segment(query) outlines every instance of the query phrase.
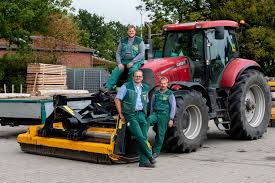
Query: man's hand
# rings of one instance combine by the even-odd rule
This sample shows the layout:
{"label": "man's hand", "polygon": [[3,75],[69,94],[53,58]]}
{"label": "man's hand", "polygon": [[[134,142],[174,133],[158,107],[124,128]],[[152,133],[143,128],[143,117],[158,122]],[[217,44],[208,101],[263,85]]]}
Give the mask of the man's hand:
{"label": "man's hand", "polygon": [[173,120],[169,120],[168,125],[169,128],[173,127]]}
{"label": "man's hand", "polygon": [[123,71],[124,69],[124,65],[122,64],[118,64],[118,67],[120,71]]}
{"label": "man's hand", "polygon": [[121,105],[121,101],[120,100],[116,98],[115,100],[114,98],[115,105],[121,119],[124,120],[125,120],[123,113],[122,115]]}
{"label": "man's hand", "polygon": [[120,119],[125,120],[125,118],[123,114],[121,113],[120,115],[119,113]]}
{"label": "man's hand", "polygon": [[133,63],[131,62],[127,64],[127,65],[128,70],[131,66],[132,68]]}

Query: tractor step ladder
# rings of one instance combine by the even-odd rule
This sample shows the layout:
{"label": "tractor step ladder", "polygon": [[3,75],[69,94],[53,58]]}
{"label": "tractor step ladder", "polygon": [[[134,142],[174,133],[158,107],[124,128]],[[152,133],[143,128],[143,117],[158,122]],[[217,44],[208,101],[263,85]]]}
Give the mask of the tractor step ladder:
{"label": "tractor step ladder", "polygon": [[218,129],[223,131],[231,129],[230,128],[230,121],[223,121],[223,119],[221,118],[215,118],[214,121]]}

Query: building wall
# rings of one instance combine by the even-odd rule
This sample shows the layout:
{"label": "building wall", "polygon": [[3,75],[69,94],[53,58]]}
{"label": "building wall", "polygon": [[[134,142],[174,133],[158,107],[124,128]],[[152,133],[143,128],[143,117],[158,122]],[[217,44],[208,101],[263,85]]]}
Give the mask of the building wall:
{"label": "building wall", "polygon": [[2,57],[6,54],[8,53],[11,54],[15,54],[15,51],[12,51],[0,50],[0,57]]}
{"label": "building wall", "polygon": [[[70,52],[64,52],[62,53],[58,52],[57,55],[60,64],[67,66],[69,68],[90,68],[91,66],[91,55],[88,53]],[[5,54],[10,53],[15,53],[15,51],[9,51],[9,52],[5,50],[0,50],[0,57],[3,57]],[[37,52],[40,56],[44,53],[46,54],[45,56],[49,55],[47,54],[46,53],[48,52]]]}
{"label": "building wall", "polygon": [[59,60],[61,64],[66,66],[70,68],[77,67],[86,68],[90,68],[91,66],[91,55],[88,53],[70,52],[66,52],[61,54],[60,53]]}

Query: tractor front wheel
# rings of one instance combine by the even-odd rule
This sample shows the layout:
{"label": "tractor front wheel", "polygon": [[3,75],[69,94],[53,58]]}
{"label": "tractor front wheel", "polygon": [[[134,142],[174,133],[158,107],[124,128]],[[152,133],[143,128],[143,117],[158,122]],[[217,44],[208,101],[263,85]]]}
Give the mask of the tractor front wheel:
{"label": "tractor front wheel", "polygon": [[208,108],[206,104],[206,99],[202,97],[201,93],[194,90],[188,91],[179,91],[175,92],[175,96],[177,105],[177,109],[174,121],[174,127],[168,129],[166,135],[163,147],[166,151],[171,152],[190,152],[195,151],[200,148],[207,137],[208,123]]}

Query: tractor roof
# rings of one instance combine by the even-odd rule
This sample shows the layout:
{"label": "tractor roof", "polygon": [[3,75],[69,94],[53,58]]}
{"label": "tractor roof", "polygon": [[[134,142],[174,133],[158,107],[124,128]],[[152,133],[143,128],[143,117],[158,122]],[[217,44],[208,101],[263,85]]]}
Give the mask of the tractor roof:
{"label": "tractor roof", "polygon": [[234,21],[226,20],[218,20],[216,21],[210,21],[194,22],[178,24],[172,24],[164,25],[163,28],[166,31],[171,31],[176,30],[174,31],[181,30],[186,30],[203,29],[212,28],[221,26],[230,27],[234,27],[234,28],[238,27],[238,23]]}

